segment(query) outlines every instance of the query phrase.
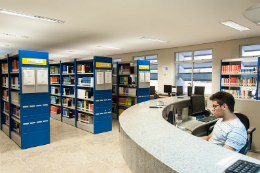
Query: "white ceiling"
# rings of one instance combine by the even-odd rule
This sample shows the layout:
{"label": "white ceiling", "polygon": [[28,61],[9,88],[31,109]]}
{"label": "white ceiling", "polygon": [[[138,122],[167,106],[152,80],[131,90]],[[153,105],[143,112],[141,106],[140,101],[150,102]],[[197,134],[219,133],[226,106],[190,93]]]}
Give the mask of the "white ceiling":
{"label": "white ceiling", "polygon": [[[245,18],[242,13],[251,6],[260,3],[260,0],[73,0],[46,0],[42,1],[36,0],[0,0],[0,8],[57,19],[65,21],[65,24],[59,24],[16,16],[0,13],[0,32],[28,36],[29,38],[19,38],[8,36],[0,35],[0,45],[11,45],[8,47],[0,47],[0,54],[7,54],[19,49],[26,50],[45,51],[50,52],[50,59],[61,59],[87,57],[88,51],[94,55],[98,55],[102,56],[149,50],[184,46],[211,42],[260,36],[260,27]],[[218,23],[227,20],[231,20],[251,29],[250,31],[245,31],[241,32]],[[171,43],[162,43],[139,39],[142,37],[149,37],[169,41]],[[121,48],[121,50],[116,50],[97,47],[98,46],[108,46]],[[78,53],[68,51],[80,51]]]}

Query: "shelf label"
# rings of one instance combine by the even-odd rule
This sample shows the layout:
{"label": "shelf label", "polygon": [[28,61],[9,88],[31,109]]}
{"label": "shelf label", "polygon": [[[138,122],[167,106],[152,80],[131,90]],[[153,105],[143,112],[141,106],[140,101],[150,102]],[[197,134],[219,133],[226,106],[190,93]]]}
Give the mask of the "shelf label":
{"label": "shelf label", "polygon": [[144,69],[149,70],[149,65],[139,65],[139,69]]}
{"label": "shelf label", "polygon": [[97,62],[96,63],[96,67],[103,68],[111,68],[111,63]]}
{"label": "shelf label", "polygon": [[23,106],[23,108],[28,108],[28,106]]}
{"label": "shelf label", "polygon": [[30,58],[22,58],[22,64],[38,65],[47,65],[47,63],[46,59],[42,59]]}
{"label": "shelf label", "polygon": [[37,121],[37,123],[42,123],[42,121]]}
{"label": "shelf label", "polygon": [[29,125],[29,123],[23,123],[23,125]]}
{"label": "shelf label", "polygon": [[35,122],[30,122],[30,124],[35,124]]}

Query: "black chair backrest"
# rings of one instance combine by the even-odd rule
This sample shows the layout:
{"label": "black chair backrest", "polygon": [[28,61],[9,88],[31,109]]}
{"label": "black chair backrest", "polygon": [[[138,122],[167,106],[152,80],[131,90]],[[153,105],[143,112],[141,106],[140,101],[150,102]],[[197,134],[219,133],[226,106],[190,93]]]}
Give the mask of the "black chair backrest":
{"label": "black chair backrest", "polygon": [[244,125],[247,131],[249,129],[250,125],[248,117],[246,115],[239,113],[235,113],[235,114],[240,120]]}
{"label": "black chair backrest", "polygon": [[245,146],[238,152],[241,154],[242,154],[246,155],[250,146],[250,141],[247,139]]}

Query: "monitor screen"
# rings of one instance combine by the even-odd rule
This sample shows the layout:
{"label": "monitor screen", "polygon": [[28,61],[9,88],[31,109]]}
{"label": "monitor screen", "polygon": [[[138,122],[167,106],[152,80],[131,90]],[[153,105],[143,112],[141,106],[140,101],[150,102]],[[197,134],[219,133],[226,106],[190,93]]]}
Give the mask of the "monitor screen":
{"label": "monitor screen", "polygon": [[164,93],[171,93],[172,91],[172,85],[164,85]]}
{"label": "monitor screen", "polygon": [[155,86],[150,86],[150,95],[154,95],[155,93]]}
{"label": "monitor screen", "polygon": [[183,95],[183,86],[177,86],[177,96],[182,95]]}
{"label": "monitor screen", "polygon": [[194,115],[202,113],[205,111],[205,100],[204,96],[200,95],[192,95],[191,97],[191,101],[192,115]]}
{"label": "monitor screen", "polygon": [[197,95],[203,95],[204,96],[205,87],[203,86],[195,86],[195,89],[194,94]]}

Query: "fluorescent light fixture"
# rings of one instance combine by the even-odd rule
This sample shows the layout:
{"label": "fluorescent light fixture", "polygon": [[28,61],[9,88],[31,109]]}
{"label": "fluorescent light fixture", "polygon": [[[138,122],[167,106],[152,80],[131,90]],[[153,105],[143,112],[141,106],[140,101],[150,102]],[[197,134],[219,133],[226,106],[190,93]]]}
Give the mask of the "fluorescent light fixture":
{"label": "fluorescent light fixture", "polygon": [[30,38],[27,36],[17,35],[5,33],[0,33],[1,35],[10,36],[24,38]]}
{"label": "fluorescent light fixture", "polygon": [[155,39],[147,37],[142,37],[141,39],[147,40],[160,42],[165,43],[169,43],[171,41],[165,41],[157,39]]}
{"label": "fluorescent light fixture", "polygon": [[250,30],[250,29],[246,27],[236,23],[232,21],[226,21],[224,22],[219,22],[222,24],[230,27],[237,30],[241,31]]}
{"label": "fluorescent light fixture", "polygon": [[0,46],[4,47],[8,47],[10,45],[0,45]]}
{"label": "fluorescent light fixture", "polygon": [[99,47],[103,48],[116,49],[121,50],[121,48],[112,47],[108,46],[96,46]]}
{"label": "fluorescent light fixture", "polygon": [[0,12],[3,13],[13,15],[24,17],[36,19],[45,21],[57,23],[61,24],[65,22],[66,21],[63,21],[55,19],[45,17],[41,16],[40,16],[29,14],[24,13],[20,12],[12,11],[13,10],[1,9],[0,7]]}

